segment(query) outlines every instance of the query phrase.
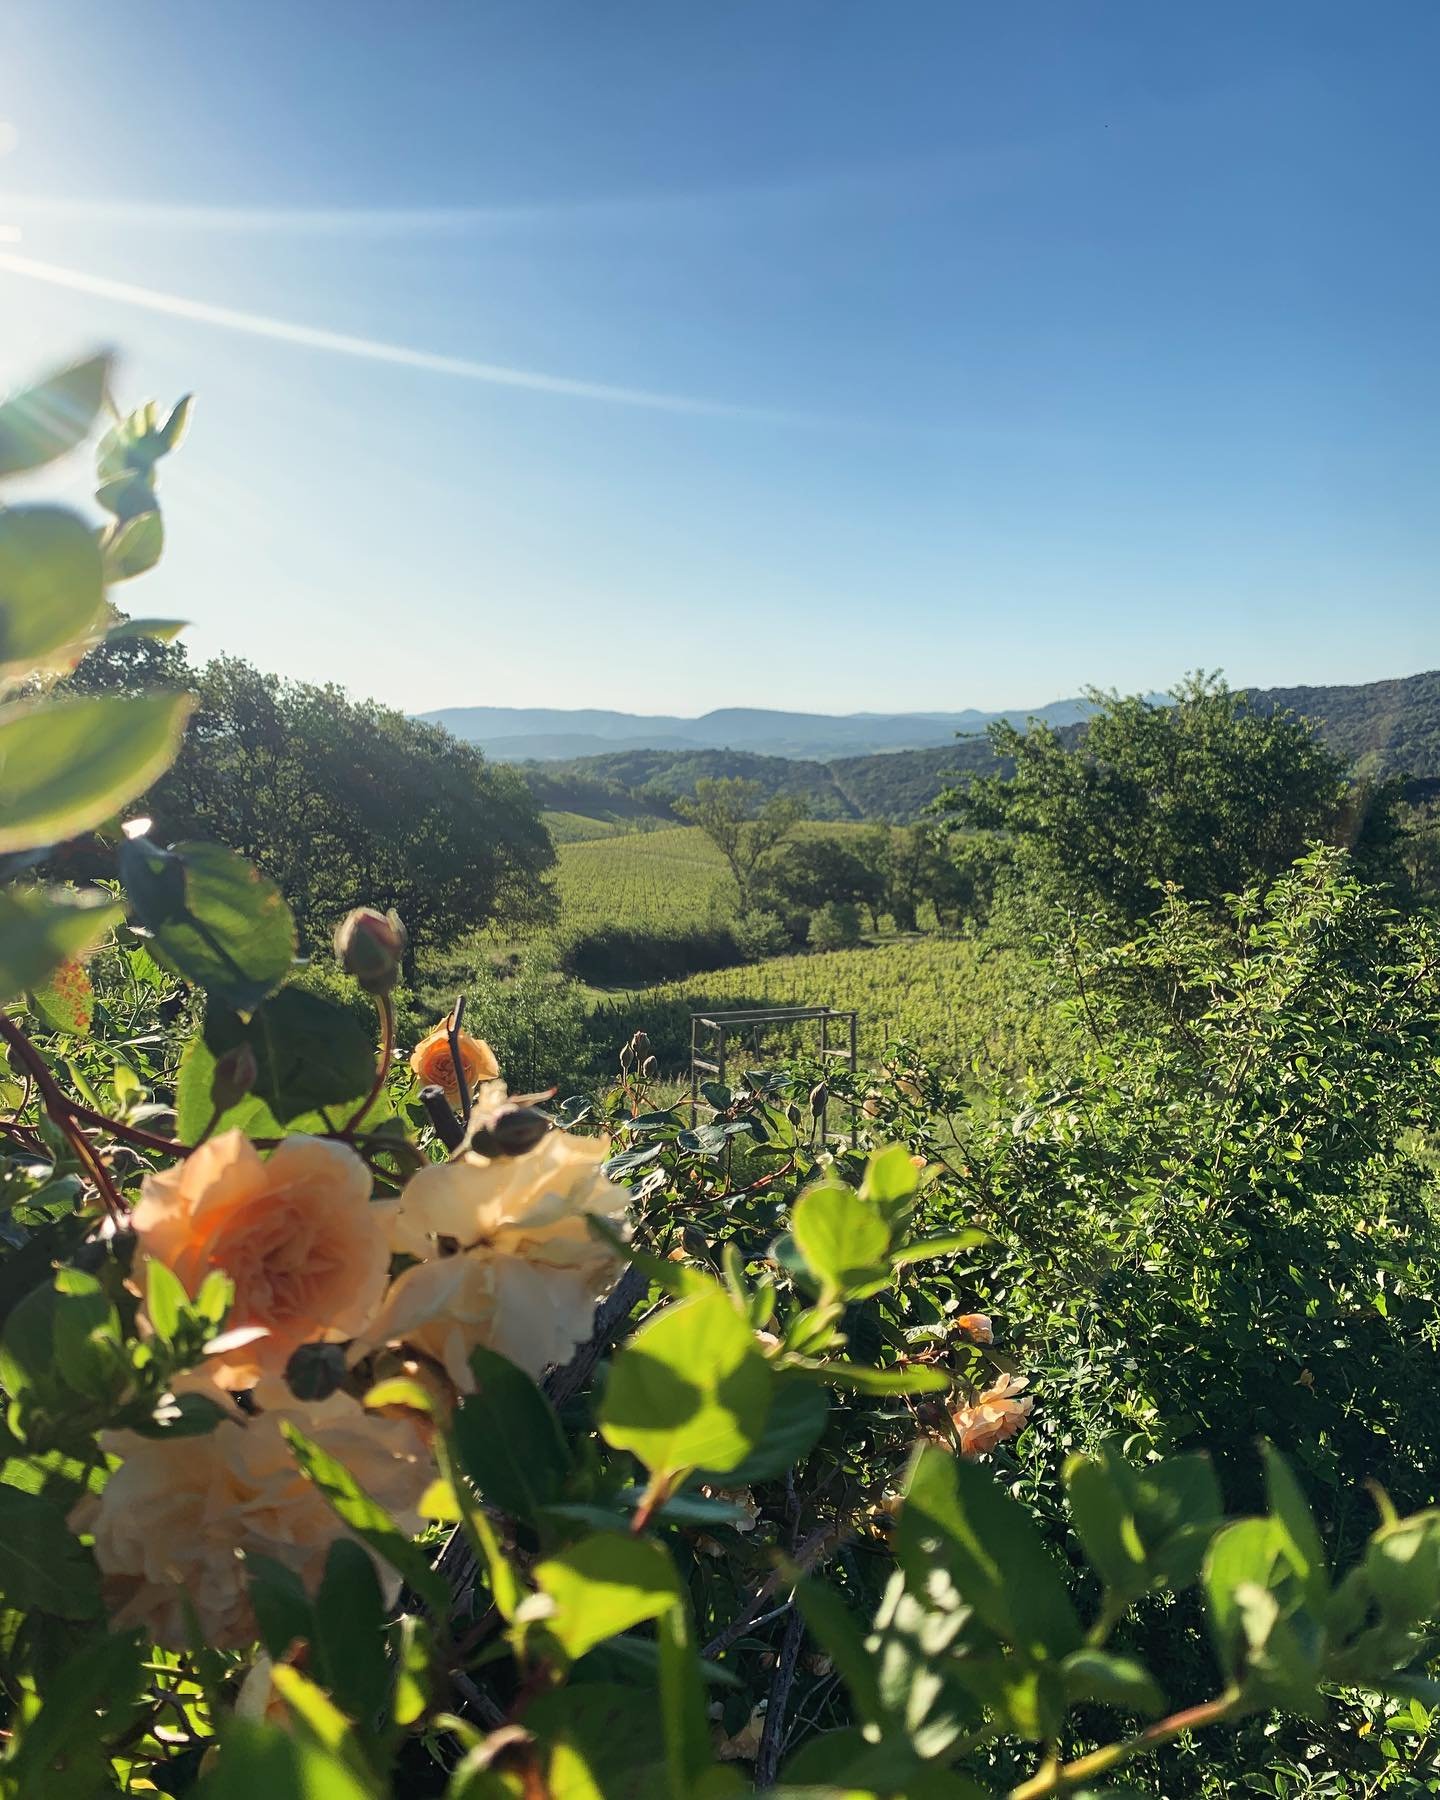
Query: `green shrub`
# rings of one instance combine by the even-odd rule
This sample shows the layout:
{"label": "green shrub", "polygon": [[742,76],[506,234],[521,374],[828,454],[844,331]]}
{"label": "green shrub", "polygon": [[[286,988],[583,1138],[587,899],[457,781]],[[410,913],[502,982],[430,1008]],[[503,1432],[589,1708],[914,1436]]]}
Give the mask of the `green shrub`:
{"label": "green shrub", "polygon": [[807,938],[812,949],[823,952],[851,948],[859,943],[861,936],[861,921],[858,907],[850,902],[830,901],[819,908],[812,917]]}

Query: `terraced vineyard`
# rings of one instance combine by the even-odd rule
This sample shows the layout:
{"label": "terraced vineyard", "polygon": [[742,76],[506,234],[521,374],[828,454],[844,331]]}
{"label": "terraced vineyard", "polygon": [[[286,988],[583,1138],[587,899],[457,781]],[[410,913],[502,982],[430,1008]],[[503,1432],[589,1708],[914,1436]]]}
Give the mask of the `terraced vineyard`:
{"label": "terraced vineyard", "polygon": [[[906,937],[852,950],[781,957],[661,985],[601,1003],[592,1018],[592,1036],[602,1041],[608,1032],[618,1043],[627,1032],[643,1026],[664,1069],[677,1072],[688,1060],[690,1013],[707,1008],[825,1004],[859,1011],[859,1048],[864,1061],[877,1061],[890,1041],[901,1036],[958,1070],[973,1067],[982,1075],[998,1071],[1017,1073],[1040,1056],[1058,1026],[1025,988],[1021,967],[1010,954],[971,940]],[[755,1054],[812,1043],[811,1039],[773,1039],[746,1049]]]}

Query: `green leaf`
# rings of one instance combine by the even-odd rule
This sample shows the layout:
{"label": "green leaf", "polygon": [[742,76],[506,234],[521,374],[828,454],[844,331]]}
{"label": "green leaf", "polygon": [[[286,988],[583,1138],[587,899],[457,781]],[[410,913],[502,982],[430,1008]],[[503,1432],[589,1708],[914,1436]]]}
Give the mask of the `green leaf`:
{"label": "green leaf", "polygon": [[[190,1066],[176,1101],[181,1133],[186,1140],[200,1110],[205,1115],[195,1127],[197,1135],[209,1121],[215,1060],[246,1042],[255,1053],[257,1073],[249,1103],[260,1102],[282,1126],[325,1107],[339,1107],[362,1100],[372,1083],[376,1052],[369,1033],[349,1009],[320,995],[289,986],[261,1005],[248,1022],[215,1007],[205,1023],[204,1055],[186,1053]],[[244,1100],[226,1119],[237,1124],[248,1104]]]}
{"label": "green leaf", "polygon": [[[655,1728],[654,1692],[638,1687],[588,1681],[543,1694],[525,1708],[525,1724],[541,1744],[546,1792],[558,1800],[653,1800],[664,1789],[665,1775],[662,1752]],[[583,1762],[583,1775],[564,1786],[572,1766],[570,1757]]]}
{"label": "green leaf", "polygon": [[1234,1680],[1243,1668],[1247,1648],[1253,1641],[1253,1617],[1249,1628],[1246,1623],[1245,1590],[1268,1591],[1283,1553],[1283,1529],[1272,1519],[1251,1518],[1239,1520],[1220,1531],[1213,1540],[1204,1560],[1203,1580],[1212,1634],[1219,1662],[1228,1677]]}
{"label": "green leaf", "polygon": [[1063,1474],[1072,1520],[1088,1559],[1111,1593],[1121,1602],[1128,1602],[1146,1591],[1150,1577],[1146,1554],[1126,1492],[1102,1459],[1078,1454],[1067,1459]]}
{"label": "green leaf", "polygon": [[969,1227],[957,1233],[937,1238],[914,1240],[891,1252],[891,1266],[900,1267],[940,1257],[948,1257],[995,1241],[991,1234],[977,1227]]}
{"label": "green leaf", "polygon": [[111,359],[102,353],[55,372],[31,388],[16,393],[0,407],[0,476],[9,476],[42,466],[80,444],[89,434],[103,403]]}
{"label": "green leaf", "polygon": [[[41,985],[27,995],[28,1004],[43,1027],[51,1031],[72,1036],[82,1036],[88,1033],[93,1015],[94,991],[89,975],[80,961],[72,957],[62,962]],[[121,1069],[132,1074],[122,1063],[117,1069],[117,1080]]]}
{"label": "green leaf", "polygon": [[1363,1566],[1370,1587],[1389,1624],[1403,1628],[1433,1620],[1440,1609],[1440,1511],[1432,1509],[1384,1524],[1370,1539]]}
{"label": "green leaf", "polygon": [[921,1172],[904,1146],[897,1144],[872,1152],[868,1160],[860,1191],[861,1198],[877,1206],[887,1219],[892,1222],[907,1210],[919,1187]]}
{"label": "green leaf", "polygon": [[1283,1548],[1302,1586],[1307,1605],[1316,1610],[1323,1608],[1329,1592],[1329,1578],[1321,1539],[1308,1505],[1292,1471],[1273,1445],[1267,1441],[1262,1444],[1268,1501],[1272,1518],[1283,1535]]}
{"label": "green leaf", "polygon": [[120,874],[137,920],[151,935],[149,947],[159,962],[219,1000],[234,1013],[249,1014],[282,984],[291,968],[296,950],[296,923],[278,888],[248,861],[221,846],[208,843],[182,843],[166,851],[144,837],[123,842],[119,855]]}
{"label": "green leaf", "polygon": [[424,1550],[396,1525],[385,1510],[360,1486],[351,1472],[290,1422],[282,1421],[281,1428],[303,1473],[313,1482],[342,1521],[397,1571],[405,1581],[437,1616],[444,1616],[449,1604],[449,1592],[444,1582],[431,1567]]}
{"label": "green leaf", "polygon": [[379,1800],[379,1787],[362,1777],[339,1751],[329,1749],[311,1738],[298,1736],[286,1727],[231,1719],[224,1729],[214,1765],[197,1785],[197,1800],[298,1800]]}
{"label": "green leaf", "polygon": [[1158,1717],[1165,1709],[1165,1699],[1154,1677],[1134,1658],[1096,1649],[1082,1648],[1070,1654],[1063,1663],[1066,1699],[1068,1703],[1093,1702],[1109,1705],[1146,1717]]}
{"label": "green leaf", "polygon": [[0,1486],[0,1590],[7,1606],[48,1612],[67,1619],[94,1619],[101,1611],[98,1577],[91,1555],[68,1530],[63,1514],[51,1502],[9,1486]]}
{"label": "green leaf", "polygon": [[914,1464],[896,1538],[897,1557],[910,1584],[921,1592],[936,1562],[947,1570],[960,1596],[992,1630],[1026,1655],[1062,1657],[1080,1645],[1079,1625],[1058,1564],[1029,1515],[985,1471],[936,1447],[925,1447]]}
{"label": "green leaf", "polygon": [[59,888],[0,887],[0,998],[11,999],[26,990],[41,990],[65,960],[82,957],[108,932],[123,920],[123,909],[97,890],[77,892]]}
{"label": "green leaf", "polygon": [[864,1631],[836,1589],[829,1583],[803,1576],[797,1582],[795,1596],[812,1637],[823,1647],[843,1680],[856,1714],[862,1722],[879,1727],[885,1722],[887,1711],[881,1697],[874,1658],[866,1644]]}
{"label": "green leaf", "polygon": [[105,634],[105,643],[112,643],[145,639],[153,639],[164,642],[172,642],[188,627],[189,621],[175,618],[124,618],[109,627]]}
{"label": "green leaf", "polygon": [[74,645],[77,659],[81,643],[97,629],[104,615],[102,561],[91,530],[78,515],[54,506],[31,506],[0,510],[0,669],[23,671],[42,666]]}
{"label": "green leaf", "polygon": [[183,1284],[171,1269],[156,1258],[151,1258],[146,1265],[146,1314],[158,1337],[170,1341],[190,1300]]}
{"label": "green leaf", "polygon": [[810,1366],[792,1366],[789,1373],[828,1386],[877,1395],[889,1395],[945,1391],[951,1384],[951,1377],[946,1371],[924,1365],[878,1368],[841,1359]]}
{"label": "green leaf", "polygon": [[145,1677],[138,1634],[101,1634],[74,1651],[47,1683],[40,1709],[26,1720],[4,1768],[11,1794],[54,1800],[91,1800],[91,1796],[114,1791],[109,1767],[103,1765],[100,1750],[104,1738],[122,1738],[131,1721]]}
{"label": "green leaf", "polygon": [[543,1508],[561,1499],[572,1461],[554,1409],[532,1379],[502,1355],[482,1347],[472,1352],[470,1362],[478,1390],[464,1399],[454,1417],[453,1432],[458,1460],[485,1499],[505,1511],[534,1524]]}
{"label": "green leaf", "polygon": [[544,1628],[572,1662],[599,1644],[661,1614],[680,1602],[676,1575],[667,1553],[651,1539],[599,1531],[537,1564],[532,1572],[537,1587],[553,1601],[556,1611],[544,1619]]}
{"label": "green leaf", "polygon": [[244,1558],[248,1592],[256,1618],[261,1643],[272,1660],[279,1661],[298,1639],[309,1643],[315,1636],[314,1614],[309,1597],[298,1574],[287,1566],[261,1553],[249,1551]]}
{"label": "green leaf", "polygon": [[106,582],[112,584],[133,578],[149,570],[158,562],[163,551],[164,533],[161,513],[157,510],[151,510],[134,516],[112,528],[103,543],[104,575]]}
{"label": "green leaf", "polygon": [[726,1294],[717,1289],[671,1304],[621,1348],[612,1366],[600,1407],[601,1434],[616,1448],[631,1450],[654,1474],[673,1475],[697,1466],[725,1473],[739,1464],[760,1442],[772,1400],[773,1370],[756,1345],[753,1334]]}
{"label": "green leaf", "polygon": [[6,708],[0,711],[0,853],[54,845],[98,827],[145,790],[171,764],[194,699],[189,694],[109,695]]}
{"label": "green leaf", "polygon": [[793,1209],[791,1233],[812,1275],[827,1288],[845,1293],[869,1283],[885,1272],[891,1237],[890,1227],[872,1204],[861,1199],[854,1190],[838,1183],[812,1189],[800,1198]]}
{"label": "green leaf", "polygon": [[783,1370],[776,1372],[771,1405],[759,1440],[739,1464],[724,1472],[726,1482],[741,1486],[779,1478],[799,1465],[820,1439],[829,1415],[829,1405],[823,1388],[797,1375]]}
{"label": "green leaf", "polygon": [[325,1684],[341,1707],[362,1724],[371,1721],[382,1708],[390,1681],[386,1652],[386,1609],[372,1559],[353,1539],[339,1537],[330,1545],[314,1608],[315,1637]]}

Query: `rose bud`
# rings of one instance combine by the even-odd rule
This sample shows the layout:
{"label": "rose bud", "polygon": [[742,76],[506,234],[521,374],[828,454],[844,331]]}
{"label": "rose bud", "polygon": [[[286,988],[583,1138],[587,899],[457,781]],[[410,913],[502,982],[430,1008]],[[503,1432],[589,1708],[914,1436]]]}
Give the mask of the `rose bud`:
{"label": "rose bud", "polygon": [[254,1050],[248,1042],[242,1042],[220,1056],[215,1064],[211,1085],[211,1097],[213,1106],[222,1113],[237,1105],[253,1088],[258,1076],[258,1065]]}
{"label": "rose bud", "polygon": [[641,1069],[641,1074],[645,1079],[650,1080],[658,1078],[659,1072],[659,1064],[655,1056],[651,1054],[646,1057]]}
{"label": "rose bud", "polygon": [[384,914],[373,908],[356,908],[336,928],[334,942],[335,954],[344,972],[354,977],[364,990],[373,995],[384,995],[392,991],[399,979],[408,939],[403,923],[394,911]]}
{"label": "rose bud", "polygon": [[470,1137],[469,1148],[477,1154],[491,1158],[522,1156],[532,1149],[552,1130],[551,1121],[536,1109],[512,1104],[503,1106],[477,1120]]}
{"label": "rose bud", "polygon": [[822,1081],[814,1086],[809,1095],[809,1105],[811,1113],[818,1116],[826,1107],[829,1096],[828,1086]]}

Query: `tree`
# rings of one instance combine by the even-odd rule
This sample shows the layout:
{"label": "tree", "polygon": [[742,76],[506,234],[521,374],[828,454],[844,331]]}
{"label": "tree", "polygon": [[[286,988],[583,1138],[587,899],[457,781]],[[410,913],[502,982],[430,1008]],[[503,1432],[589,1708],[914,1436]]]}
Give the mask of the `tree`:
{"label": "tree", "polygon": [[991,727],[993,749],[1013,765],[1013,775],[983,777],[942,797],[940,808],[961,825],[1004,831],[1013,839],[1020,871],[1043,896],[1079,913],[1100,913],[1118,925],[1131,924],[1153,913],[1164,885],[1172,884],[1190,898],[1212,905],[1256,880],[1274,879],[1315,841],[1347,844],[1370,874],[1383,865],[1396,835],[1392,795],[1385,787],[1358,798],[1348,787],[1343,763],[1318,741],[1308,723],[1285,712],[1258,712],[1219,679],[1200,674],[1177,687],[1170,705],[1092,692],[1098,710],[1075,742],[1046,727]]}
{"label": "tree", "polygon": [[822,905],[811,918],[808,936],[811,947],[819,952],[853,947],[860,942],[861,930],[858,910],[853,903],[831,900]]}
{"label": "tree", "polygon": [[775,853],[764,871],[764,890],[779,901],[776,911],[799,910],[812,912],[831,900],[867,908],[876,929],[885,894],[885,875],[873,857],[867,859],[849,837],[817,836],[788,842]]}
{"label": "tree", "polygon": [[169,839],[215,835],[261,865],[290,897],[303,933],[318,942],[359,894],[371,905],[400,912],[411,935],[407,978],[413,979],[414,951],[494,919],[540,917],[552,903],[542,877],[555,861],[553,848],[524,781],[445,732],[370,701],[356,702],[337,687],[280,681],[235,658],[220,658],[206,666],[197,683],[200,701],[184,747],[170,774],[148,799],[160,829]]}
{"label": "tree", "polygon": [[804,815],[804,803],[792,795],[776,795],[762,802],[763,790],[758,782],[735,777],[699,778],[693,798],[674,801],[676,815],[701,829],[720,851],[739,892],[739,911],[751,911],[756,874],[763,860],[783,842]]}

